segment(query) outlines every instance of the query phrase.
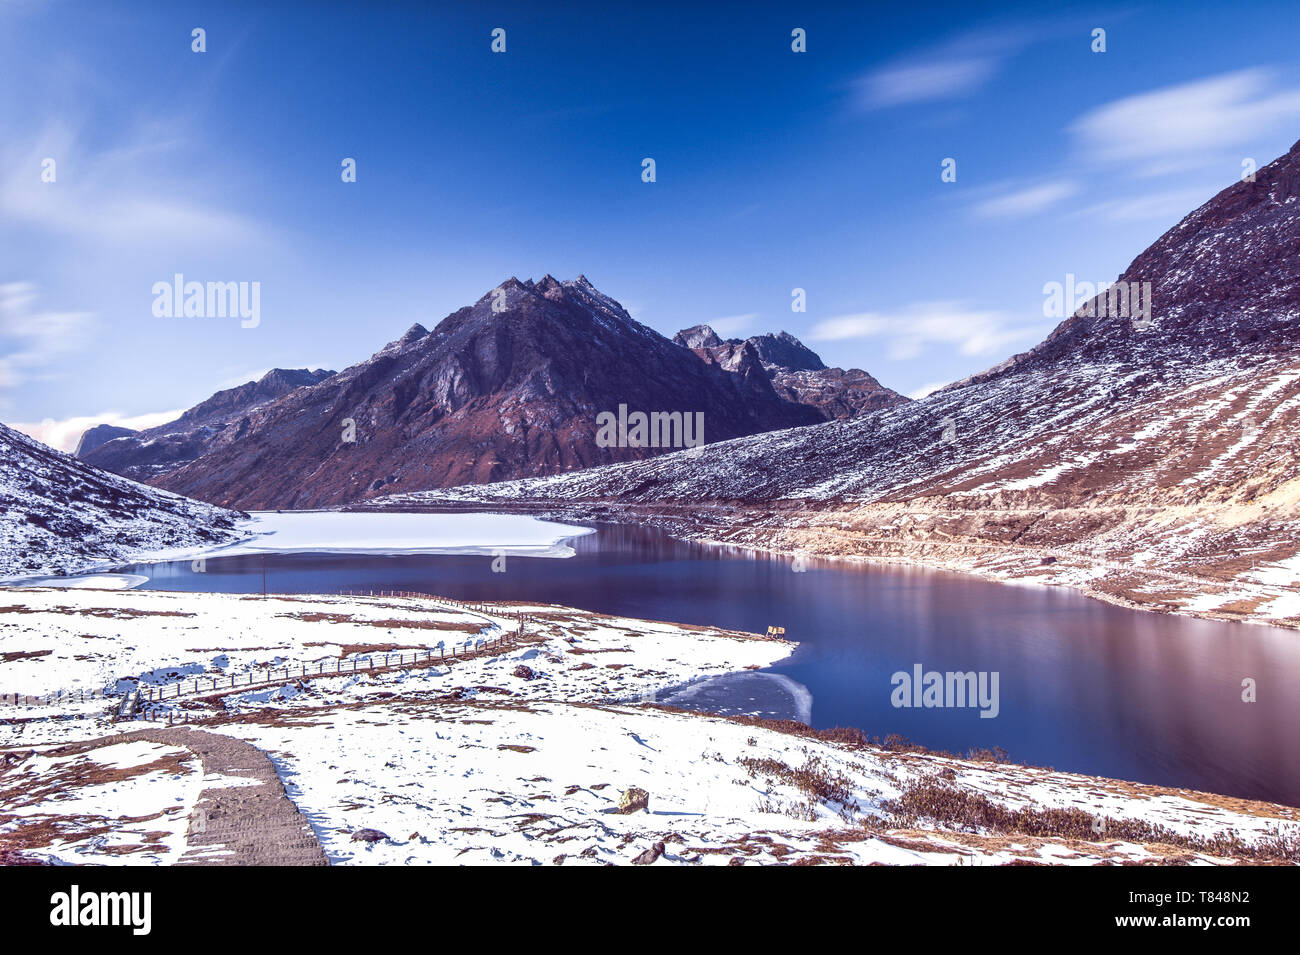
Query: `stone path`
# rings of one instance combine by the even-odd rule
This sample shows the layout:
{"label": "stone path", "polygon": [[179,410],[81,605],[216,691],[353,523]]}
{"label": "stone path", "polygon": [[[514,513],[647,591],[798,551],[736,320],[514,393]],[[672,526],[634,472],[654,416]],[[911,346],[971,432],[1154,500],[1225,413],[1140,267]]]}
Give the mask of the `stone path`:
{"label": "stone path", "polygon": [[330,864],[308,821],[290,800],[268,755],[250,744],[234,738],[189,727],[167,727],[146,729],[58,748],[62,752],[83,751],[136,739],[185,748],[199,757],[205,774],[219,774],[231,778],[232,785],[203,789],[190,817],[186,850],[177,865],[302,866]]}

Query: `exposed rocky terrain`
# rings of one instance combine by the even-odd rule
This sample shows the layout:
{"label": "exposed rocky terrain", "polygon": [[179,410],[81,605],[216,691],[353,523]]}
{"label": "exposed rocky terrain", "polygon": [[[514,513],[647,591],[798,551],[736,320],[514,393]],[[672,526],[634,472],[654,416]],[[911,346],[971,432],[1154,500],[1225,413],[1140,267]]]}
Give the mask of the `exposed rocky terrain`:
{"label": "exposed rocky terrain", "polygon": [[786,332],[723,341],[709,325],[700,325],[677,332],[674,341],[693,350],[705,360],[716,363],[730,371],[757,374],[753,369],[760,364],[777,395],[788,401],[816,408],[826,420],[846,419],[878,409],[906,403],[909,399],[883,386],[870,374],[860,369],[827,368],[818,355]]}
{"label": "exposed rocky terrain", "polygon": [[657,520],[687,535],[807,554],[912,560],[989,574],[1071,584],[1110,600],[1167,610],[1300,624],[1300,466],[1294,441],[1300,413],[1300,151],[1299,144],[1247,182],[1236,183],[1193,212],[1134,260],[1119,281],[1152,284],[1150,316],[1124,315],[1086,303],[1033,350],[927,397],[858,418],[746,438],[649,461],[478,488],[461,488],[391,500],[391,506],[509,506],[571,517]]}
{"label": "exposed rocky terrain", "polygon": [[790,336],[765,336],[720,354],[684,347],[633,320],[621,306],[582,277],[562,283],[548,275],[539,282],[510,279],[472,305],[451,314],[430,331],[418,324],[366,361],[315,381],[302,382],[267,401],[224,392],[161,429],[107,442],[86,456],[96,464],[205,501],[247,508],[301,508],[347,504],[390,493],[570,471],[607,463],[647,458],[683,445],[598,442],[600,415],[620,412],[700,414],[706,442],[814,423],[880,402],[905,401],[863,372],[832,370]]}
{"label": "exposed rocky terrain", "polygon": [[0,472],[0,578],[66,572],[98,563],[113,564],[135,559],[142,553],[169,549],[208,546],[245,536],[234,528],[238,513],[178,497],[96,469],[0,424],[0,457],[5,463]]}

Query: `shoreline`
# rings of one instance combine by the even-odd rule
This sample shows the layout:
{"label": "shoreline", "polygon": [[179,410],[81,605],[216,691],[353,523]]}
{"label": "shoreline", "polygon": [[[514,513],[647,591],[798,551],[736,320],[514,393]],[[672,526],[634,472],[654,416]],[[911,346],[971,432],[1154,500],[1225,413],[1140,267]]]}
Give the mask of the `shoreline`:
{"label": "shoreline", "polygon": [[[705,505],[741,517],[734,526],[703,523],[670,509],[645,507],[643,513],[626,514],[644,507],[603,502],[586,502],[560,506],[542,501],[486,502],[437,501],[426,504],[408,500],[389,506],[381,499],[348,507],[401,513],[479,511],[488,508],[494,512],[537,516],[549,520],[650,526],[678,541],[784,559],[806,558],[859,567],[872,564],[912,567],[962,574],[994,583],[1066,588],[1102,602],[1126,609],[1300,631],[1300,615],[1280,617],[1191,606],[1187,604],[1207,595],[1204,590],[1176,600],[1154,593],[1148,601],[1091,585],[1110,574],[1135,576],[1153,583],[1181,580],[1185,587],[1255,588],[1271,599],[1300,594],[1300,586],[1233,581],[1218,581],[1181,574],[1174,570],[1128,565],[1119,568],[1115,562],[1058,548],[1007,548],[991,542],[926,540],[922,541],[890,540],[888,546],[919,549],[961,548],[974,552],[970,561],[913,554],[878,554],[846,553],[806,545],[780,544],[772,538],[804,530],[791,527],[771,527],[753,522],[755,510],[736,505]],[[1007,556],[1021,555],[1039,561],[1028,565],[1039,572],[1014,575],[993,564]],[[719,536],[719,532],[765,538],[741,540]],[[837,543],[852,545],[861,538],[845,534]],[[1224,595],[1223,606],[1235,602],[1231,593]]]}
{"label": "shoreline", "polygon": [[[1300,631],[1300,615],[1271,616],[1256,612],[1262,603],[1294,595],[1300,603],[1300,586],[1196,578],[1167,569],[1127,565],[1059,548],[1008,547],[994,542],[884,539],[884,546],[915,550],[911,553],[845,553],[843,547],[863,544],[861,536],[818,533],[816,543],[783,543],[779,538],[797,534],[805,528],[768,526],[756,522],[754,510],[736,505],[712,505],[739,518],[733,526],[705,523],[665,508],[645,508],[635,505],[589,502],[560,506],[540,501],[488,502],[439,501],[426,504],[407,500],[391,506],[378,499],[331,509],[285,512],[295,514],[460,514],[468,516],[514,516],[555,523],[569,522],[649,526],[678,541],[780,559],[806,558],[857,568],[873,565],[911,567],[962,574],[994,583],[1067,588],[1093,599],[1126,609]],[[299,553],[454,556],[463,554],[563,558],[573,555],[572,541],[591,532],[563,536],[544,546],[526,544],[399,548],[395,547],[309,546],[292,550],[249,547],[262,534],[254,533],[217,547],[147,551],[126,562],[92,562],[60,575],[40,574],[0,579],[0,589],[58,584],[61,579],[122,575],[122,569],[144,563],[166,563],[227,556]],[[1178,580],[1182,589],[1203,588],[1190,594],[1148,593],[1149,599],[1137,599],[1141,587],[1099,586],[1109,575],[1132,576],[1154,585]],[[970,552],[970,559],[940,557],[932,553],[947,547]],[[1202,607],[1189,605],[1208,596],[1223,598],[1218,606]],[[1255,602],[1248,611],[1221,610],[1248,598]],[[999,561],[1021,557],[1020,574]],[[1213,595],[1206,590],[1217,587],[1230,593]]]}

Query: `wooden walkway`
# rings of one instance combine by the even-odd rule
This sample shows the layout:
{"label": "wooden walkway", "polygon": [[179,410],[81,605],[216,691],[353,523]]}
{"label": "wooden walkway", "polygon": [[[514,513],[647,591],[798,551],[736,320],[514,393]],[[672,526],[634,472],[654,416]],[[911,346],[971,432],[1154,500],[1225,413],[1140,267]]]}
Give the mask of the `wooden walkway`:
{"label": "wooden walkway", "polygon": [[306,817],[302,815],[288,796],[271,760],[263,751],[237,738],[186,727],[156,727],[57,747],[55,754],[79,753],[136,739],[183,748],[198,756],[204,773],[237,778],[238,784],[204,789],[190,815],[185,852],[176,864],[214,866],[324,866],[330,863]]}

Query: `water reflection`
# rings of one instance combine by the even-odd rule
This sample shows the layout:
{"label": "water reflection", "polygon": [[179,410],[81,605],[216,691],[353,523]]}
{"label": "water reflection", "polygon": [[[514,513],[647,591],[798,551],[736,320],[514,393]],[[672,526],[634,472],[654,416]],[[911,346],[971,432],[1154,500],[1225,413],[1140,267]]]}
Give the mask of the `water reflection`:
{"label": "water reflection", "polygon": [[[770,625],[785,626],[800,646],[793,656],[767,671],[788,681],[745,674],[678,692],[675,703],[801,719],[819,727],[858,726],[875,736],[898,733],[927,745],[954,751],[1001,745],[1016,759],[1059,768],[1300,804],[1300,634],[1279,629],[1135,612],[1104,604],[1063,589],[995,584],[960,575],[889,565],[856,567],[816,561],[797,574],[789,561],[680,542],[643,528],[619,526],[573,541],[577,555],[567,560],[510,557],[504,573],[494,573],[486,556],[276,555],[265,562],[271,592],[335,592],[341,589],[425,591],[467,599],[537,600],[617,614],[762,632]],[[997,719],[980,719],[977,709],[901,709],[891,706],[891,674],[917,664],[938,671],[998,671],[1001,710]],[[204,574],[194,574],[187,563],[127,568],[151,577],[148,587],[172,590],[261,592],[263,567],[257,557],[209,559]],[[1241,702],[1241,680],[1257,680],[1258,703]]]}

